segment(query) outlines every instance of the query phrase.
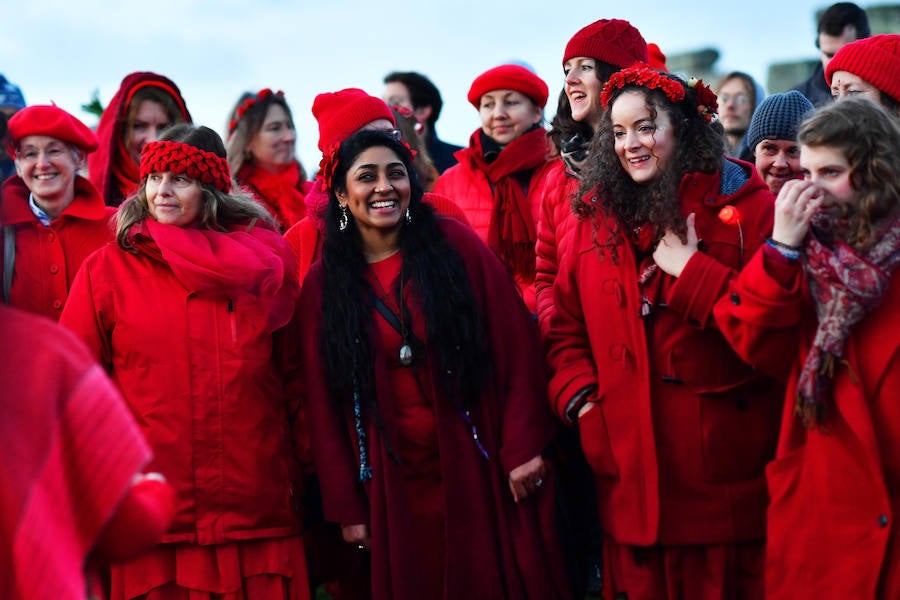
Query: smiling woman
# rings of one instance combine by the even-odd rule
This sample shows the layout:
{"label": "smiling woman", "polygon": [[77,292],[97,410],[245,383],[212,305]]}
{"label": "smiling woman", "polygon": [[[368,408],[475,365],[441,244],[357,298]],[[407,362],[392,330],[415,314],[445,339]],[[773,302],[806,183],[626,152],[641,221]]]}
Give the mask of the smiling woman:
{"label": "smiling woman", "polygon": [[467,99],[479,112],[482,126],[470,136],[469,146],[456,154],[459,163],[442,173],[433,191],[450,197],[461,208],[477,233],[502,259],[513,274],[528,307],[532,312],[536,311],[534,292],[536,224],[541,196],[537,191],[549,163],[550,145],[541,123],[548,96],[548,86],[533,72],[519,65],[508,64],[496,67],[481,74],[472,82]]}

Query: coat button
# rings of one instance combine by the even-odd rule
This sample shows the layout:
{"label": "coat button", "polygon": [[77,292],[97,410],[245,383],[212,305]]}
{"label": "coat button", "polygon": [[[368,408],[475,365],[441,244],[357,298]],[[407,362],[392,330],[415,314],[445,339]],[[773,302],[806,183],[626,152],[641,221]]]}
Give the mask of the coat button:
{"label": "coat button", "polygon": [[737,292],[731,294],[730,299],[733,305],[740,305],[741,303],[741,299]]}
{"label": "coat button", "polygon": [[50,265],[49,270],[51,274],[57,274],[59,271],[59,267],[57,264],[54,264]]}
{"label": "coat button", "polygon": [[878,519],[878,522],[879,526],[883,528],[888,526],[889,522],[889,517],[885,514],[881,514]]}
{"label": "coat button", "polygon": [[53,301],[52,305],[54,309],[59,310],[62,308],[63,304],[61,300],[57,299]]}
{"label": "coat button", "polygon": [[52,242],[55,240],[55,233],[53,233],[52,231],[48,233],[48,239],[51,243]]}

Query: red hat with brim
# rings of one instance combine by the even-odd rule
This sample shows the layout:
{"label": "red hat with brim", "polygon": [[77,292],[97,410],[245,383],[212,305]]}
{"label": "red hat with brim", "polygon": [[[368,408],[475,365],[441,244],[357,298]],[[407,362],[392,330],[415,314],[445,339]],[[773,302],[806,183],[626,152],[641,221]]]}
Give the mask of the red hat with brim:
{"label": "red hat with brim", "polygon": [[8,131],[11,148],[15,148],[20,140],[28,136],[46,136],[61,140],[79,148],[87,153],[92,152],[98,148],[98,141],[94,132],[74,116],[62,109],[54,105],[34,105],[18,110],[8,121]]}
{"label": "red hat with brim", "polygon": [[480,106],[480,99],[484,94],[493,90],[512,90],[517,91],[527,96],[538,106],[542,109],[545,107],[549,93],[547,84],[530,70],[519,65],[507,64],[490,69],[478,76],[473,82],[467,96],[468,100],[477,110]]}

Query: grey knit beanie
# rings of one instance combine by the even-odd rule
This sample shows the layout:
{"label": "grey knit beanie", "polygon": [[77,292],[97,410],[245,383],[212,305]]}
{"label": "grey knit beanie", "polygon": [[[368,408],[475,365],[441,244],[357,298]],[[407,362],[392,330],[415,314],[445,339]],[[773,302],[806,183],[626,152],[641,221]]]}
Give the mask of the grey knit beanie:
{"label": "grey knit beanie", "polygon": [[763,140],[796,140],[797,134],[800,124],[805,116],[814,109],[813,104],[800,92],[793,90],[785,93],[770,95],[763,101],[753,114],[747,133],[748,146],[753,153],[758,143]]}

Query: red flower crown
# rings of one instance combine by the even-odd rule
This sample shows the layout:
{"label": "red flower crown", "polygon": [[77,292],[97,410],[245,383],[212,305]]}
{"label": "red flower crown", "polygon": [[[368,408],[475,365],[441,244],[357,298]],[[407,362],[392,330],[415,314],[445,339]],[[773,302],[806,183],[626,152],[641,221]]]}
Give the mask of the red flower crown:
{"label": "red flower crown", "polygon": [[257,93],[255,97],[247,98],[237,109],[234,117],[229,123],[229,135],[235,131],[240,121],[249,109],[256,103],[274,94],[283,97],[284,93],[280,90],[274,93],[270,88],[264,88]]}
{"label": "red flower crown", "polygon": [[[658,71],[643,63],[638,63],[612,75],[604,86],[601,93],[601,102],[604,109],[608,110],[611,97],[615,90],[624,88],[629,85],[660,90],[674,105],[682,102],[686,96],[685,88],[680,82]],[[711,121],[716,114],[718,106],[716,96],[701,80],[691,78],[686,85],[693,90],[697,101],[697,111],[707,122]]]}
{"label": "red flower crown", "polygon": [[[318,176],[321,178],[324,190],[328,191],[333,189],[333,179],[339,163],[338,156],[340,147],[343,142],[332,144],[332,146],[324,152],[319,164]],[[417,153],[406,141],[401,139],[400,142],[410,154],[410,159],[414,160]]]}
{"label": "red flower crown", "polygon": [[228,193],[231,189],[231,176],[227,159],[223,158],[212,152],[206,151],[191,145],[180,142],[166,140],[147,143],[142,150],[140,165],[140,176],[142,180],[152,173],[159,173],[170,172],[176,174],[184,174],[191,178],[210,185],[223,192]]}

